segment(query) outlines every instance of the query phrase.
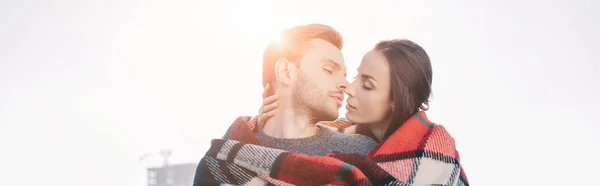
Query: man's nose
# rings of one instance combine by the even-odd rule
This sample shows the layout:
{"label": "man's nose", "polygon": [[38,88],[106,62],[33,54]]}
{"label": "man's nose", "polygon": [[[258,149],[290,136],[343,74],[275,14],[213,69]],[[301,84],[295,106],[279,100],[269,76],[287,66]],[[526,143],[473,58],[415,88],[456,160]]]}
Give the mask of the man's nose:
{"label": "man's nose", "polygon": [[345,78],[342,83],[338,84],[337,87],[340,91],[344,92],[347,87],[349,86],[349,83]]}

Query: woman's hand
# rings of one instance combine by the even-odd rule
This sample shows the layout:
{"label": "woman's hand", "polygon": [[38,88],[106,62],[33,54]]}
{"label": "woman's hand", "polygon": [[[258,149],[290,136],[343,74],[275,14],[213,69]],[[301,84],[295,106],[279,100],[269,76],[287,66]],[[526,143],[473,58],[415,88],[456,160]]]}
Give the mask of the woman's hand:
{"label": "woman's hand", "polygon": [[267,95],[269,92],[270,88],[270,84],[267,84],[262,94],[263,99],[263,103],[260,109],[259,110],[259,114],[257,120],[257,126],[259,129],[263,127],[268,119],[273,116],[274,116],[275,112],[275,110],[278,106],[278,97],[276,94],[272,95]]}

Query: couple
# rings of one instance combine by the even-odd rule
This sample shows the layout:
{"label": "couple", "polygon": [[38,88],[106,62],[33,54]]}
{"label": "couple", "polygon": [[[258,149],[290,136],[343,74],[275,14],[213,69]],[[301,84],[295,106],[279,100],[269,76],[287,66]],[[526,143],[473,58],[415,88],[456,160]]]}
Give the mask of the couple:
{"label": "couple", "polygon": [[[199,163],[194,180],[194,186],[207,185],[469,185],[459,159],[453,139],[443,126],[432,123],[425,115],[431,91],[432,70],[428,55],[419,45],[408,40],[388,40],[377,43],[373,49],[365,54],[358,69],[358,75],[351,84],[346,79],[346,68],[341,51],[343,40],[338,32],[329,26],[318,24],[311,24],[293,27],[282,31],[280,41],[272,41],[267,47],[263,56],[263,84],[265,88],[263,104],[256,118],[240,117],[232,124],[222,139],[214,139],[209,150]],[[348,94],[346,119],[337,119],[344,95]]]}

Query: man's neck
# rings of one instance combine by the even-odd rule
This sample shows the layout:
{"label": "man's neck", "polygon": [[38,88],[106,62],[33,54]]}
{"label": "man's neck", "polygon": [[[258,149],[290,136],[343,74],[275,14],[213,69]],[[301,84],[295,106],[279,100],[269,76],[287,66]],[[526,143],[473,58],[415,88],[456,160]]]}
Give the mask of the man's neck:
{"label": "man's neck", "polygon": [[308,116],[302,114],[298,114],[293,112],[294,108],[283,108],[281,107],[277,109],[276,114],[267,121],[262,131],[269,136],[277,138],[293,139],[294,138],[304,138],[314,136],[318,132],[319,128],[313,123],[311,121]]}

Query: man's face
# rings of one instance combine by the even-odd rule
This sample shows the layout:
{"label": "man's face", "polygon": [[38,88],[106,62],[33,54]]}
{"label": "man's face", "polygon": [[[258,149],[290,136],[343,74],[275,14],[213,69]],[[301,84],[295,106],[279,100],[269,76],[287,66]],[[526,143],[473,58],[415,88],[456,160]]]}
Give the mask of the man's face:
{"label": "man's face", "polygon": [[346,68],[342,54],[340,50],[329,42],[319,39],[315,39],[310,41],[304,55],[300,61],[300,70],[298,76],[298,81],[292,86],[293,92],[293,104],[297,112],[304,112],[315,121],[329,121],[337,119],[338,115],[338,110],[341,106],[344,96],[342,87],[346,87],[349,82],[345,79],[346,73]]}

